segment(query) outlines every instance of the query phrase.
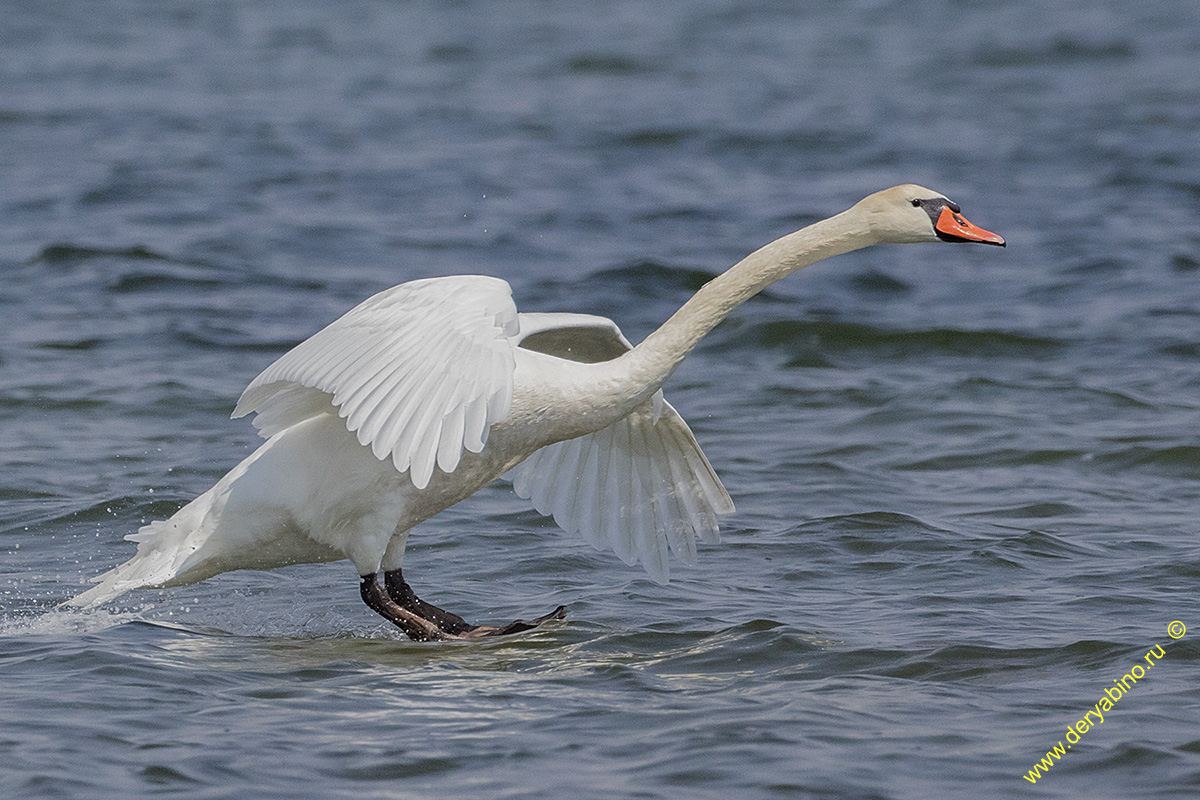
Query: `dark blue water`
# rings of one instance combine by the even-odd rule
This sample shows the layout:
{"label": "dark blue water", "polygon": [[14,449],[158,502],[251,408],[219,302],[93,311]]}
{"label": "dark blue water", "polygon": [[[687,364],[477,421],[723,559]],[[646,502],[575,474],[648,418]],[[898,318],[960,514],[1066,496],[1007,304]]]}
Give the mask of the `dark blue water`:
{"label": "dark blue water", "polygon": [[[686,3],[3,3],[0,24],[0,790],[5,797],[366,798],[668,798],[1197,797],[1200,778],[1200,5],[1174,2],[707,2]],[[84,613],[53,609],[134,550],[121,537],[201,493],[256,445],[251,425],[227,417],[243,385],[278,355],[371,293],[414,277],[474,272],[508,279],[521,309],[605,313],[639,341],[709,278],[763,243],[843,208],[876,189],[912,180],[945,192],[1010,247],[888,246],[839,257],[779,283],[708,337],[667,386],[738,504],[723,537],[665,587],[554,527],[498,484],[414,531],[405,572],[421,594],[474,620],[499,621],[568,604],[568,622],[501,642],[413,645],[362,605],[348,563],[227,574],[189,588],[131,593],[116,608]],[[1166,653],[1034,785],[1022,777],[1156,644]],[[1178,641],[1166,634],[1173,619],[1194,629]]]}

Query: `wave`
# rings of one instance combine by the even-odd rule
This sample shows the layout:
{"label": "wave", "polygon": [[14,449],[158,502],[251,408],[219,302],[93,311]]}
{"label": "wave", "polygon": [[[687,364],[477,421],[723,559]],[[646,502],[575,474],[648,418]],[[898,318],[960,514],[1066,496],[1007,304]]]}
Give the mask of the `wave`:
{"label": "wave", "polygon": [[39,263],[57,266],[70,266],[91,260],[112,258],[124,260],[143,261],[171,261],[169,257],[141,245],[114,248],[66,243],[54,243],[42,247],[36,255],[29,260],[30,263]]}
{"label": "wave", "polygon": [[792,351],[799,356],[815,350],[825,353],[879,352],[892,357],[932,356],[943,355],[979,358],[1011,357],[1026,358],[1045,358],[1055,355],[1066,347],[1066,342],[1056,338],[1002,330],[945,328],[899,329],[856,323],[821,320],[785,320],[743,321],[734,324],[735,332],[720,338],[716,349],[770,348]]}
{"label": "wave", "polygon": [[[126,495],[97,498],[68,499],[48,492],[21,490],[8,490],[0,497],[8,508],[0,534],[33,526],[53,526],[58,524],[111,522],[115,520],[167,518],[176,512],[190,497],[148,499],[143,495]],[[132,533],[137,526],[136,522],[128,531]]]}

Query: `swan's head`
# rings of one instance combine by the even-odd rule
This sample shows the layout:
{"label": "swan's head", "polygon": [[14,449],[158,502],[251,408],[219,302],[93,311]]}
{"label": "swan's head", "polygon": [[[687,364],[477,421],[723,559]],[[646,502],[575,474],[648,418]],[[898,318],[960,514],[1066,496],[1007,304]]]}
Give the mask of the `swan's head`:
{"label": "swan's head", "polygon": [[1001,236],[973,225],[962,216],[960,207],[938,192],[913,184],[906,184],[874,193],[858,203],[853,209],[866,215],[871,232],[883,243],[913,243],[942,241],[955,242],[975,242],[1000,246],[1006,246]]}

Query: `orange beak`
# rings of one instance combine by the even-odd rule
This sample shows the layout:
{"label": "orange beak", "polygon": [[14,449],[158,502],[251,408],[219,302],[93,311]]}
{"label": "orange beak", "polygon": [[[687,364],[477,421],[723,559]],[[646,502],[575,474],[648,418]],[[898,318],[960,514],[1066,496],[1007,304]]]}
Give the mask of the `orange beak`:
{"label": "orange beak", "polygon": [[1005,240],[999,235],[975,226],[967,220],[960,214],[954,212],[948,207],[944,207],[934,227],[940,236],[949,241],[956,241],[977,242],[1005,247]]}

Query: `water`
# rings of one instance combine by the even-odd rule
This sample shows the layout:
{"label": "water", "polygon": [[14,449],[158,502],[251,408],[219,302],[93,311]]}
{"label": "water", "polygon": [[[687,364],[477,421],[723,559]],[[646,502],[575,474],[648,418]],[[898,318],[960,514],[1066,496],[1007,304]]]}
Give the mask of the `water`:
{"label": "water", "polygon": [[[0,24],[0,452],[0,790],[6,797],[504,797],[659,798],[1194,797],[1200,790],[1200,552],[1196,516],[1200,494],[1200,6],[1168,2],[707,2],[680,4],[416,3],[5,3]],[[821,264],[772,288],[711,335],[667,387],[739,505],[716,546],[664,587],[554,528],[497,483],[414,533],[406,572],[421,594],[474,620],[498,622],[568,604],[569,622],[499,642],[410,644],[361,604],[347,563],[224,575],[191,588],[130,594],[115,608],[81,614],[52,608],[133,551],[121,537],[202,492],[256,444],[250,425],[226,418],[242,387],[274,357],[374,291],[419,276],[479,272],[507,278],[522,309],[605,313],[638,341],[707,279],[759,245],[883,187],[911,180],[947,192],[974,222],[1006,235],[1010,247],[880,247]],[[1156,644],[1167,654],[1034,785],[1022,778]],[[1178,642],[1166,634],[1172,619],[1194,628]]]}

